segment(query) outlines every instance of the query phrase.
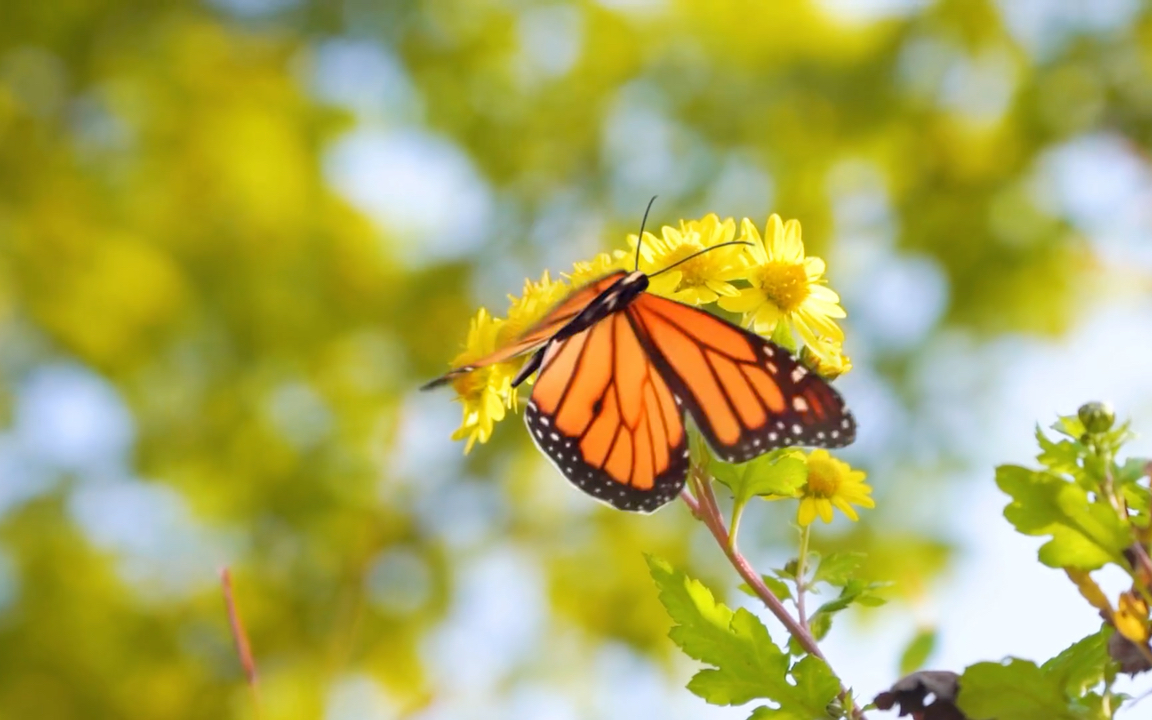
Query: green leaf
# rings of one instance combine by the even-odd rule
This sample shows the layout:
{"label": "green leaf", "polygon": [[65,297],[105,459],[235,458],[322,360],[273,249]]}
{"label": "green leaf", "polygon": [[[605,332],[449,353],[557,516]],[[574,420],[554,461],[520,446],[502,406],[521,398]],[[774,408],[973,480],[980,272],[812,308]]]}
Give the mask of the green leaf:
{"label": "green leaf", "polygon": [[787,350],[793,355],[797,354],[797,345],[790,330],[788,322],[778,322],[772,333],[771,339],[774,343]]}
{"label": "green leaf", "polygon": [[772,708],[764,706],[755,709],[748,720],[812,720],[816,718],[828,717],[827,706],[840,693],[840,683],[830,670],[824,661],[809,655],[796,662],[791,669],[796,689],[807,698],[817,699],[828,697],[818,714],[812,714],[813,710],[810,706],[798,713],[796,708],[790,707]]}
{"label": "green leaf", "polygon": [[937,634],[935,629],[926,629],[918,632],[905,648],[900,659],[899,672],[901,676],[907,675],[921,668],[935,649],[937,640]]}
{"label": "green leaf", "polygon": [[647,556],[650,572],[659,589],[659,597],[675,624],[668,635],[688,656],[712,666],[697,673],[688,684],[688,689],[714,705],[738,705],[760,698],[776,702],[781,718],[812,718],[822,716],[828,703],[838,692],[838,682],[829,690],[830,671],[821,660],[813,658],[823,668],[801,661],[790,667],[790,657],[772,641],[765,627],[756,616],[742,608],[734,612],[716,600],[705,586],[657,557]]}
{"label": "green leaf", "polygon": [[1142,514],[1147,514],[1152,506],[1152,495],[1147,488],[1135,483],[1130,483],[1121,487],[1119,493],[1124,500],[1129,509]]}
{"label": "green leaf", "polygon": [[807,478],[807,465],[802,455],[788,447],[761,456],[746,463],[732,464],[713,460],[708,466],[714,478],[732,491],[735,502],[742,505],[755,496],[778,497],[796,497]]}
{"label": "green leaf", "polygon": [[807,714],[807,711],[802,712],[798,712],[790,708],[782,708],[776,709],[765,706],[757,707],[748,718],[748,720],[813,720],[816,718],[827,718],[828,715],[826,711],[817,716]]}
{"label": "green leaf", "polygon": [[830,630],[835,611],[828,611],[824,612],[818,612],[809,620],[809,628],[816,640],[822,640]]}
{"label": "green leaf", "polygon": [[809,620],[809,626],[815,638],[822,639],[830,629],[833,616],[853,604],[860,604],[865,606],[874,607],[882,605],[886,602],[883,598],[873,595],[874,591],[886,587],[885,583],[866,582],[860,579],[850,579],[842,589],[838,597],[821,605]]}
{"label": "green leaf", "polygon": [[1112,627],[1105,625],[1096,633],[1086,637],[1070,646],[1041,666],[1041,670],[1069,695],[1074,697],[1083,695],[1085,691],[1103,681],[1107,668],[1112,662],[1107,649],[1108,639],[1112,633]]}
{"label": "green leaf", "polygon": [[1130,431],[1131,421],[1128,420],[1106,433],[1103,438],[1103,444],[1110,450],[1112,455],[1115,456],[1121,447],[1126,443],[1137,436]]}
{"label": "green leaf", "polygon": [[1083,424],[1077,415],[1059,416],[1056,423],[1051,426],[1052,429],[1074,440],[1078,441],[1085,435],[1086,431]]}
{"label": "green leaf", "polygon": [[1147,475],[1148,470],[1149,460],[1145,458],[1129,458],[1125,463],[1116,469],[1114,481],[1117,486],[1122,486],[1137,482],[1140,479]]}
{"label": "green leaf", "polygon": [[1111,506],[1091,502],[1086,491],[1077,485],[1047,472],[1034,472],[1024,467],[1005,465],[997,468],[996,483],[1014,500],[1005,508],[1004,515],[1020,532],[1029,535],[1051,535],[1052,539],[1040,548],[1039,559],[1049,567],[1070,567],[1088,570],[1097,569],[1110,561],[1121,562],[1121,550],[1131,542],[1130,531]]}
{"label": "green leaf", "polygon": [[[782,601],[791,600],[792,596],[791,590],[785,582],[774,577],[762,574],[761,579],[772,594],[778,599]],[[738,586],[740,590],[751,596],[755,597],[756,593],[746,582]]]}
{"label": "green leaf", "polygon": [[708,467],[710,471],[714,471],[714,465],[725,464],[713,457],[706,441],[698,430],[690,424],[689,426],[688,436],[689,440],[690,455],[693,461],[704,466]]}
{"label": "green leaf", "polygon": [[1078,711],[1072,709],[1058,680],[1048,676],[1031,661],[1011,658],[1005,663],[983,662],[967,667],[959,682],[958,708],[973,720],[1084,720]]}
{"label": "green leaf", "polygon": [[846,585],[867,557],[864,553],[856,552],[836,552],[828,555],[822,559],[813,577],[813,582],[825,582],[833,586],[842,587]]}
{"label": "green leaf", "polygon": [[1051,441],[1038,426],[1035,435],[1042,452],[1036,457],[1040,463],[1053,472],[1079,476],[1083,474],[1083,469],[1080,465],[1080,461],[1086,451],[1083,445],[1077,440],[1069,440]]}

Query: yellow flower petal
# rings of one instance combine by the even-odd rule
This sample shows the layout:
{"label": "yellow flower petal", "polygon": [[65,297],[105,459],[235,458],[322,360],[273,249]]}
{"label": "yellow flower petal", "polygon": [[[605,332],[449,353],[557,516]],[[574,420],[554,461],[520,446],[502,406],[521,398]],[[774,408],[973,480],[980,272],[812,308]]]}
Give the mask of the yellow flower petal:
{"label": "yellow flower petal", "polygon": [[[811,285],[809,289],[809,297],[831,305],[839,304],[840,298],[838,294],[826,286],[822,285]],[[809,261],[817,258],[808,258]],[[827,309],[832,311],[832,308]]]}
{"label": "yellow flower petal", "polygon": [[[778,214],[769,217],[762,237],[752,222],[745,217],[741,222],[741,239],[754,244],[743,254],[748,266],[741,270],[751,287],[743,289],[738,297],[728,298],[720,291],[720,307],[743,314],[743,322],[761,333],[772,332],[780,321],[788,322],[806,346],[812,345],[814,352],[828,360],[830,374],[846,371],[852,366],[842,355],[816,346],[819,342],[841,344],[845,336],[835,320],[846,316],[837,294],[822,283],[826,267],[822,258],[805,256],[801,226],[797,220],[783,221]],[[833,358],[840,358],[840,362],[832,363]]]}
{"label": "yellow flower petal", "polygon": [[812,523],[816,516],[816,510],[815,499],[808,497],[801,499],[798,512],[797,522],[802,526],[806,526]]}
{"label": "yellow flower petal", "polygon": [[734,296],[722,297],[717,301],[721,308],[734,312],[748,312],[755,309],[764,302],[758,290],[754,288],[738,289]]}
{"label": "yellow flower petal", "polygon": [[864,473],[854,470],[847,464],[833,457],[825,449],[816,449],[807,456],[808,478],[802,490],[800,509],[801,516],[807,516],[814,512],[825,522],[832,522],[834,508],[839,510],[852,521],[859,520],[855,507],[874,508],[874,501],[868,496],[872,489],[863,482]]}

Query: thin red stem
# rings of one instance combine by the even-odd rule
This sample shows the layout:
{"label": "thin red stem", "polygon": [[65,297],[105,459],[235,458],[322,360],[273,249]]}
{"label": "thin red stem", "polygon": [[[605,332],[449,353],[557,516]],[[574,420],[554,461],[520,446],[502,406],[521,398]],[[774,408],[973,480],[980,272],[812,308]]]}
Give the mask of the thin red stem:
{"label": "thin red stem", "polygon": [[230,629],[245,676],[252,695],[256,715],[259,716],[260,706],[260,698],[257,668],[245,628],[234,597],[231,574],[229,568],[225,567],[221,571],[221,579],[223,594],[230,625]]}
{"label": "thin red stem", "polygon": [[[694,467],[692,474],[692,484],[697,496],[693,497],[687,492],[681,493],[681,497],[693,514],[705,524],[732,565],[754,593],[797,641],[805,651],[828,664],[814,637],[808,629],[791,616],[783,604],[767,587],[760,576],[737,548],[735,537],[730,536],[719,508],[709,478],[700,477]],[[864,720],[863,712],[853,702],[852,717]],[[841,681],[840,699],[848,698],[848,690]]]}

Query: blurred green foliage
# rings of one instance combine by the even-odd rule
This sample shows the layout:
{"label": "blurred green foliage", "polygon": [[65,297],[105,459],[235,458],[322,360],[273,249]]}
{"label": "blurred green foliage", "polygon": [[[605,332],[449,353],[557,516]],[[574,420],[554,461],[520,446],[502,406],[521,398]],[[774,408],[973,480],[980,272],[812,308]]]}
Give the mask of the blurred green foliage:
{"label": "blurred green foliage", "polygon": [[[1093,249],[1030,190],[1044,152],[1086,132],[1112,132],[1143,154],[1152,142],[1152,13],[1141,11],[1118,29],[1073,28],[1038,51],[1008,31],[1000,5],[982,0],[943,0],[872,22],[843,21],[810,1],[672,0],[628,7],[582,1],[552,5],[494,0],[302,0],[298,2],[71,0],[0,3],[0,425],[13,423],[19,388],[40,368],[70,362],[106,377],[132,413],[131,474],[175,493],[226,552],[202,562],[230,562],[261,669],[267,717],[319,717],[334,679],[361,672],[383,684],[409,710],[436,700],[422,644],[458,601],[458,578],[485,548],[512,546],[542,567],[550,610],[535,656],[549,656],[575,629],[585,662],[603,640],[616,640],[656,657],[668,654],[667,627],[640,554],[648,551],[709,580],[724,572],[681,507],[644,520],[580,503],[511,426],[444,478],[394,459],[412,450],[414,427],[445,432],[418,442],[455,454],[444,427],[415,421],[442,397],[414,399],[413,387],[440,372],[463,338],[478,286],[499,253],[538,273],[568,230],[529,240],[557,197],[570,197],[579,218],[600,219],[604,244],[633,227],[648,195],[662,195],[661,216],[741,215],[716,194],[733,162],[770,178],[751,185],[756,207],[803,219],[807,241],[822,255],[834,240],[837,193],[865,189],[886,196],[898,247],[938,261],[950,289],[945,324],[981,332],[1062,332],[1097,282]],[[251,713],[210,567],[182,593],[159,593],[78,525],[73,495],[89,481],[82,472],[54,468],[49,489],[1,510],[0,547],[10,566],[11,602],[0,604],[0,717],[74,718],[243,717]],[[447,261],[407,262],[403,248],[423,242],[374,223],[334,190],[325,173],[326,151],[364,118],[314,92],[317,51],[335,37],[380,44],[402,61],[419,101],[405,121],[457,143],[490,189],[496,209],[483,253]],[[948,558],[947,542],[912,528],[884,531],[862,526],[841,543],[869,549],[870,575],[896,580],[897,593],[918,597]],[[576,27],[576,57],[561,71],[540,73],[524,54],[523,16],[551,6]],[[642,149],[626,156],[610,134],[627,102],[638,102],[657,118],[671,165],[647,169]],[[462,489],[496,499],[480,531],[452,543],[427,520]],[[396,556],[426,573],[426,590],[411,604],[373,600],[372,579]],[[980,69],[1007,88],[998,104],[948,89]],[[899,357],[882,371],[901,384],[905,365]]]}

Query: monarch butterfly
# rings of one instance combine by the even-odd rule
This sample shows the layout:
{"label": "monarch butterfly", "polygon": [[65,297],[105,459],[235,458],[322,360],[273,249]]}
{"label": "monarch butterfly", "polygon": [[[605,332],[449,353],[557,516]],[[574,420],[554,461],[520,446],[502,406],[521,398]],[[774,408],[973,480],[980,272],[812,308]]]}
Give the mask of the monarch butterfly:
{"label": "monarch butterfly", "polygon": [[645,292],[651,278],[697,255],[738,241],[708,247],[650,276],[639,270],[639,239],[635,271],[616,271],[574,290],[518,339],[481,360],[454,369],[421,388],[430,389],[479,368],[532,353],[512,382],[514,388],[539,370],[524,416],[532,440],[568,480],[586,493],[621,510],[651,513],[679,495],[685,483],[690,460],[684,418],[686,411],[716,455],[729,462],[742,462],[783,446],[841,447],[855,440],[855,421],[837,392],[778,345],[700,309]]}

